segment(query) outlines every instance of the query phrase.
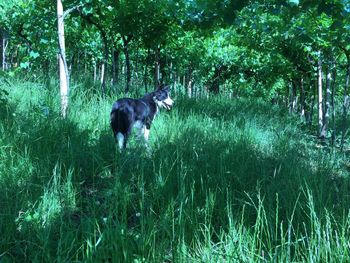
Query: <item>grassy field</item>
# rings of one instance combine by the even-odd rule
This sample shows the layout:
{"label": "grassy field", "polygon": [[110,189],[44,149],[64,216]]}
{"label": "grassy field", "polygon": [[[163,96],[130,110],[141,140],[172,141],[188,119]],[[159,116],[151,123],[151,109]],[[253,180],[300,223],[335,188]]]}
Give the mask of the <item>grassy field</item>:
{"label": "grassy field", "polygon": [[37,83],[0,79],[0,87],[8,91],[7,101],[0,102],[0,262],[256,262],[350,262],[350,202],[348,172],[342,165],[347,156],[322,148],[294,117],[290,117],[283,109],[258,100],[230,99],[224,97],[193,99],[175,97],[175,108],[170,112],[164,112],[157,117],[151,130],[150,154],[133,139],[126,151],[121,154],[116,150],[109,126],[109,110],[115,98],[103,99],[86,87],[77,84],[72,88],[69,118],[63,121],[59,116],[59,103],[58,90]]}

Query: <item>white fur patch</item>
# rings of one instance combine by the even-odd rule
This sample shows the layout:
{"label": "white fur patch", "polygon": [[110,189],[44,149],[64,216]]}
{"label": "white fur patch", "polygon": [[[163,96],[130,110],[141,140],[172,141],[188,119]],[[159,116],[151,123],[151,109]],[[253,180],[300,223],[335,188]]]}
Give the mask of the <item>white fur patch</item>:
{"label": "white fur patch", "polygon": [[149,140],[149,136],[150,130],[146,128],[144,128],[144,138],[146,142]]}
{"label": "white fur patch", "polygon": [[172,106],[174,102],[169,96],[166,100],[163,101],[167,104],[167,105]]}
{"label": "white fur patch", "polygon": [[144,124],[140,121],[136,121],[133,126],[134,127],[138,129],[142,129],[143,125]]}
{"label": "white fur patch", "polygon": [[125,139],[122,133],[117,133],[116,138],[117,139],[120,150],[123,149]]}

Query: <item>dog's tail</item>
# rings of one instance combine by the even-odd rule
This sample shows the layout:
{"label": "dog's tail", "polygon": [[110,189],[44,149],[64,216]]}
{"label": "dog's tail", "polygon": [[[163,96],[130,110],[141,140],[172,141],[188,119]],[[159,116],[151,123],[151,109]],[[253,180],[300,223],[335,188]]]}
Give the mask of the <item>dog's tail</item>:
{"label": "dog's tail", "polygon": [[123,134],[127,134],[128,133],[127,120],[127,116],[125,112],[121,110],[117,109],[112,109],[110,116],[110,124],[115,136],[118,132],[119,132]]}

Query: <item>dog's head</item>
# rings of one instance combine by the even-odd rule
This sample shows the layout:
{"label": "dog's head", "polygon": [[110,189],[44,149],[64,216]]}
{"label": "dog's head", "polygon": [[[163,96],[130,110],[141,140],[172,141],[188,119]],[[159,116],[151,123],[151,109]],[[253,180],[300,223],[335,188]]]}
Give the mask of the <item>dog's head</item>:
{"label": "dog's head", "polygon": [[168,110],[170,110],[172,107],[174,102],[170,97],[170,86],[165,86],[163,87],[158,87],[158,88],[154,93],[153,99],[159,108],[164,108]]}

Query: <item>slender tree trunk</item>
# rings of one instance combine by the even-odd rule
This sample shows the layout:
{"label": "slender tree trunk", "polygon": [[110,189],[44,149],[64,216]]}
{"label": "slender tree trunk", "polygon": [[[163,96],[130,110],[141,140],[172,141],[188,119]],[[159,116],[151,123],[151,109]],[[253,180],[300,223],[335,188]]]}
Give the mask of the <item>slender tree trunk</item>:
{"label": "slender tree trunk", "polygon": [[105,62],[102,62],[100,70],[100,80],[102,95],[105,96],[106,92],[106,85],[105,70],[105,64],[106,66]]}
{"label": "slender tree trunk", "polygon": [[300,81],[300,116],[302,119],[305,118],[306,114],[306,106],[305,95],[304,78],[305,77],[301,76]]}
{"label": "slender tree trunk", "polygon": [[131,83],[131,67],[130,63],[129,50],[127,45],[123,48],[125,56],[126,72],[126,84],[125,93],[128,93],[130,89]]}
{"label": "slender tree trunk", "polygon": [[319,132],[321,132],[323,125],[323,116],[324,118],[323,109],[323,92],[322,81],[323,77],[322,70],[322,64],[321,57],[319,57],[318,64],[318,116]]}
{"label": "slender tree trunk", "polygon": [[347,61],[346,84],[345,82],[343,101],[343,111],[342,116],[343,114],[342,135],[341,146],[341,150],[343,150],[345,141],[345,136],[346,138],[348,128],[347,127],[347,112],[349,104],[349,100],[348,93],[350,78],[350,52],[346,51]]}
{"label": "slender tree trunk", "polygon": [[59,62],[60,84],[61,106],[61,113],[64,119],[67,115],[68,104],[69,88],[69,77],[67,65],[66,60],[65,49],[64,26],[63,6],[61,0],[57,0],[57,9],[58,27],[58,31],[59,53]]}
{"label": "slender tree trunk", "polygon": [[2,56],[1,63],[3,72],[4,71],[8,68],[6,64],[6,50],[8,46],[8,39],[5,37],[3,37],[2,40]]}
{"label": "slender tree trunk", "polygon": [[313,121],[314,113],[314,108],[316,101],[317,94],[318,88],[318,84],[317,75],[316,73],[315,79],[311,79],[310,88],[313,92],[312,99],[311,97],[310,114],[310,121],[309,125],[311,129]]}
{"label": "slender tree trunk", "polygon": [[113,85],[115,88],[116,89],[118,84],[119,74],[119,64],[120,50],[116,49],[114,49],[113,52],[113,62],[112,71]]}
{"label": "slender tree trunk", "polygon": [[104,45],[104,58],[101,67],[101,85],[102,95],[105,96],[106,94],[106,88],[107,70],[107,65],[108,61],[109,53],[108,43],[106,34],[104,30],[100,30],[100,31]]}
{"label": "slender tree trunk", "polygon": [[326,70],[326,87],[325,106],[324,115],[322,128],[321,131],[320,136],[322,139],[326,139],[327,135],[329,120],[330,98],[331,100],[331,86],[332,78],[330,66],[328,66]]}
{"label": "slender tree trunk", "polygon": [[332,146],[335,146],[336,140],[336,122],[335,124],[336,118],[335,100],[336,82],[336,74],[337,76],[336,70],[336,66],[334,61],[332,64],[332,81],[332,96],[331,100],[332,108],[332,136],[331,140]]}
{"label": "slender tree trunk", "polygon": [[292,112],[295,113],[297,112],[298,99],[297,94],[297,87],[296,82],[292,81],[291,85],[292,91]]}
{"label": "slender tree trunk", "polygon": [[97,78],[97,65],[95,62],[94,65],[93,68],[94,66],[94,70],[93,74],[94,76],[93,75],[94,83],[95,85]]}
{"label": "slender tree trunk", "polygon": [[309,80],[310,78],[311,77],[307,76],[303,79],[304,98],[304,112],[305,122],[308,126],[310,122],[311,113],[311,109],[312,91],[312,86],[306,84],[306,79]]}
{"label": "slender tree trunk", "polygon": [[191,98],[193,93],[193,86],[192,71],[191,66],[188,72],[188,78],[187,93],[188,97]]}
{"label": "slender tree trunk", "polygon": [[150,48],[148,48],[147,51],[147,55],[145,63],[144,72],[144,81],[143,81],[144,83],[145,91],[148,92],[148,69],[150,57]]}
{"label": "slender tree trunk", "polygon": [[136,58],[134,70],[134,75],[133,73],[134,77],[134,82],[133,82],[136,87],[137,93],[139,93],[139,88],[138,88],[139,83],[139,79],[138,75],[139,76],[138,72],[139,68],[139,44],[137,44],[136,53]]}
{"label": "slender tree trunk", "polygon": [[132,37],[132,36],[125,37],[127,36],[122,36],[123,44],[123,51],[125,55],[126,76],[126,84],[125,93],[128,93],[130,89],[131,83],[131,66],[129,54],[129,42],[131,41]]}
{"label": "slender tree trunk", "polygon": [[154,78],[154,83],[156,84],[154,84],[156,88],[159,86],[160,82],[160,47],[157,46],[155,50],[155,62],[154,60],[155,65]]}
{"label": "slender tree trunk", "polygon": [[176,96],[177,92],[177,73],[175,70],[174,74],[173,83],[174,83],[173,86],[174,84],[173,88],[175,96]]}

